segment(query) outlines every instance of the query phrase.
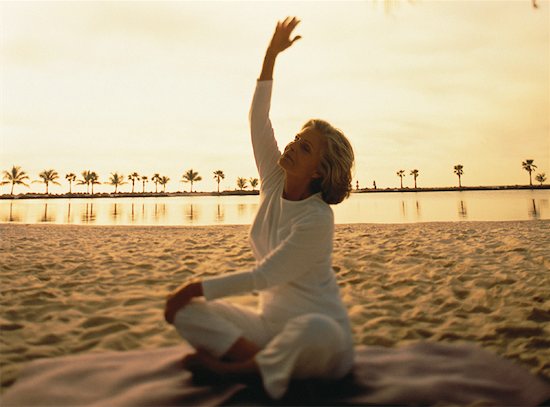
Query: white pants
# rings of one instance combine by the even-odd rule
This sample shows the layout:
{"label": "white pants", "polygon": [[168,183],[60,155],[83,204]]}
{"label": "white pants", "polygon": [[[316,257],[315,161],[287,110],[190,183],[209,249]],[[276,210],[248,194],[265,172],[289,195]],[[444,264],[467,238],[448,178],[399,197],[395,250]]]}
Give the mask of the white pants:
{"label": "white pants", "polygon": [[254,357],[259,368],[265,390],[272,398],[277,399],[284,396],[291,378],[305,379],[310,378],[339,379],[349,372],[353,364],[353,348],[342,328],[333,319],[322,314],[305,314],[289,320],[283,325],[271,323],[261,315],[250,309],[219,300],[207,302],[202,299],[196,299],[175,314],[174,325],[181,336],[196,348],[203,348],[218,357],[224,355],[240,336],[257,344],[262,350]]}

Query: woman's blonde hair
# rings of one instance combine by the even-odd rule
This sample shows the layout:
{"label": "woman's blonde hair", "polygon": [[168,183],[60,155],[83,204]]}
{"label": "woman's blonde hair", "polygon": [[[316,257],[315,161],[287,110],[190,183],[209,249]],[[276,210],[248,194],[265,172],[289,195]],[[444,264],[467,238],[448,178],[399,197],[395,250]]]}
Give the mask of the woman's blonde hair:
{"label": "woman's blonde hair", "polygon": [[313,192],[321,192],[323,200],[329,204],[337,204],[341,202],[350,195],[352,188],[352,172],[354,164],[354,154],[352,146],[341,130],[337,129],[327,122],[319,119],[313,119],[306,122],[302,128],[312,127],[326,137],[326,148],[321,158],[320,168],[321,178],[317,179],[312,182],[312,188]]}

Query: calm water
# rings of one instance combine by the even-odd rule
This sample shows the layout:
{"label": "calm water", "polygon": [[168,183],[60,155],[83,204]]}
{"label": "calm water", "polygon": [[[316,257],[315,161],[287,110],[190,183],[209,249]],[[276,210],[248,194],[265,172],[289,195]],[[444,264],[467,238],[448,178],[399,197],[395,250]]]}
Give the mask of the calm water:
{"label": "calm water", "polygon": [[[258,206],[259,196],[214,196],[208,197],[132,198],[64,199],[0,200],[0,222],[25,223],[85,224],[100,225],[205,225],[228,224],[250,224]],[[333,207],[336,223],[401,223],[443,221],[488,221],[550,219],[550,191],[513,190],[505,191],[425,192],[421,193],[374,193],[354,194],[343,203]]]}

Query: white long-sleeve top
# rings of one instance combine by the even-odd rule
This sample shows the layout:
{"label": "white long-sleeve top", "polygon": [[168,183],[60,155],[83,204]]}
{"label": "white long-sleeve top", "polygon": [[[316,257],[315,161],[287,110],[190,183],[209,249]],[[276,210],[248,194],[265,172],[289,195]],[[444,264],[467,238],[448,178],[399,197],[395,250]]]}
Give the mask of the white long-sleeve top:
{"label": "white long-sleeve top", "polygon": [[204,295],[207,300],[253,291],[259,291],[260,301],[260,311],[267,320],[276,324],[284,324],[289,318],[308,313],[319,313],[332,317],[344,328],[344,332],[351,333],[346,309],[342,302],[332,265],[334,220],[332,209],[322,200],[320,192],[300,201],[290,201],[283,198],[284,173],[278,162],[281,153],[276,142],[269,114],[273,81],[258,81],[249,116],[252,142],[255,158],[261,181],[259,208],[251,228],[249,237],[257,264],[252,270],[228,274],[207,279],[202,283]]}

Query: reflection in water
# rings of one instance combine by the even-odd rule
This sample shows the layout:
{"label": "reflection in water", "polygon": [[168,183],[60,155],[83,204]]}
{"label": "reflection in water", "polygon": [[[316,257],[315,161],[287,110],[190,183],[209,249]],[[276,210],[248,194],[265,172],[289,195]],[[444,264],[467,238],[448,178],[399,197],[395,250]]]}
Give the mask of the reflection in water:
{"label": "reflection in water", "polygon": [[9,216],[7,217],[3,217],[3,221],[12,222],[21,222],[21,217],[18,213],[14,214],[13,209],[13,201],[10,202],[9,211]]}
{"label": "reflection in water", "polygon": [[536,200],[532,199],[532,205],[529,211],[529,214],[532,219],[539,219],[540,217],[539,213],[536,206],[535,201]]}
{"label": "reflection in water", "polygon": [[96,216],[94,212],[94,204],[92,203],[86,203],[85,206],[85,210],[81,215],[81,221],[84,223],[91,223],[95,222],[96,218]]}
{"label": "reflection in water", "polygon": [[159,221],[165,217],[166,215],[166,204],[159,204],[155,203],[154,208],[154,219],[158,221]]}
{"label": "reflection in water", "polygon": [[[137,198],[61,199],[28,199],[0,200],[0,222],[35,223],[49,222],[54,223],[64,223],[114,225],[181,225],[251,224],[258,207],[258,196],[229,197],[155,198],[141,199]],[[340,205],[332,206],[336,223],[395,223],[466,220],[471,221],[529,220],[550,219],[550,194],[546,191],[497,191],[491,192],[483,191],[457,193],[442,192],[411,194],[402,193],[354,194]]]}
{"label": "reflection in water", "polygon": [[197,209],[195,209],[193,204],[189,204],[191,205],[186,206],[185,211],[186,215],[185,215],[187,220],[188,220],[192,223],[198,218],[199,212]]}
{"label": "reflection in water", "polygon": [[217,205],[216,222],[218,222],[223,223],[225,216],[224,209],[223,211],[223,206],[218,203]]}
{"label": "reflection in water", "polygon": [[44,211],[42,216],[40,220],[40,222],[52,222],[54,221],[54,217],[50,215],[49,217],[48,212],[48,205],[46,202],[44,206]]}
{"label": "reflection in water", "polygon": [[467,217],[467,210],[466,205],[465,205],[463,200],[461,200],[459,206],[459,216],[464,219],[468,218]]}
{"label": "reflection in water", "polygon": [[112,219],[115,220],[120,216],[120,214],[118,210],[118,205],[116,202],[113,206],[111,213]]}
{"label": "reflection in water", "polygon": [[240,216],[244,216],[246,211],[246,205],[244,204],[238,204],[237,207],[238,215]]}

